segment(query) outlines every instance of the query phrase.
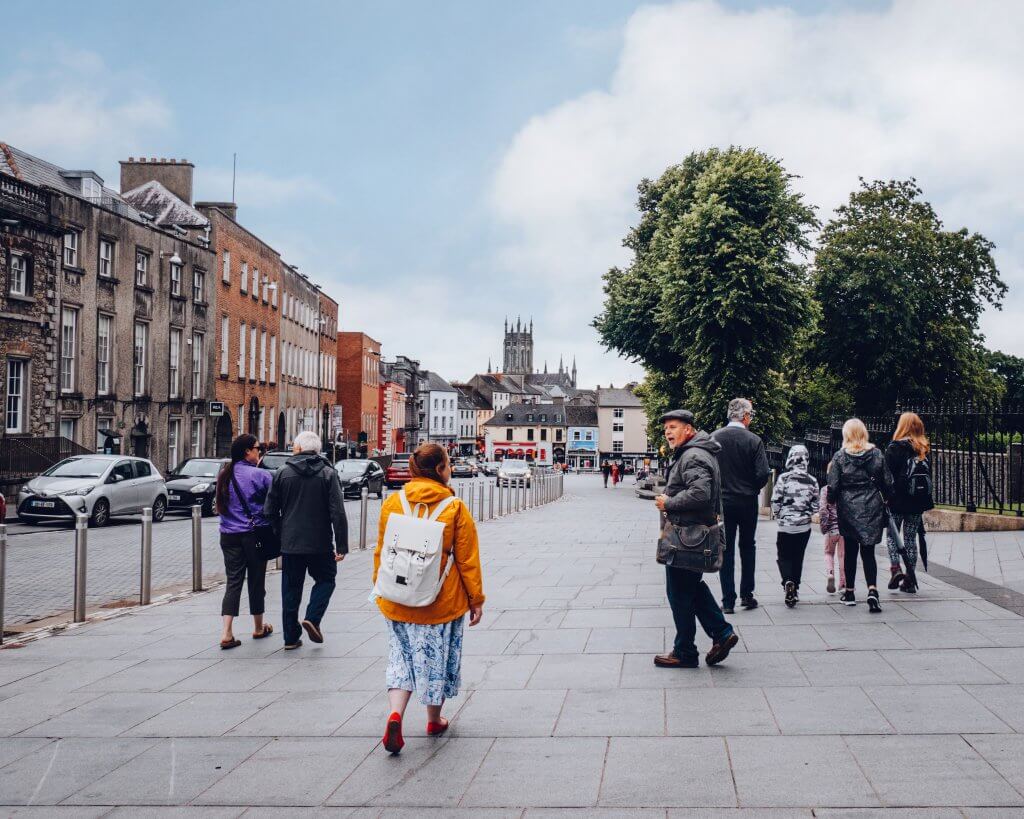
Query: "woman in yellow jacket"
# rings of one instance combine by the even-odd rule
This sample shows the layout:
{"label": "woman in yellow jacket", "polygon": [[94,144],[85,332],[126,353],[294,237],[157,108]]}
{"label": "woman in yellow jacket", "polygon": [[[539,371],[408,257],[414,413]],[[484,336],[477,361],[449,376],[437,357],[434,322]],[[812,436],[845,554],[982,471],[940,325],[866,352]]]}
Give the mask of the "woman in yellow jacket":
{"label": "woman in yellow jacket", "polygon": [[[386,679],[391,710],[383,740],[385,750],[397,754],[403,746],[402,718],[413,691],[418,691],[421,702],[427,707],[427,735],[437,736],[448,728],[448,721],[440,715],[444,700],[457,696],[459,690],[464,619],[466,612],[470,614],[470,626],[478,625],[482,617],[484,600],[478,539],[472,516],[462,501],[455,499],[437,518],[445,525],[443,540],[445,560],[441,567],[442,574],[448,560],[454,560],[454,570],[449,573],[435,601],[428,606],[410,607],[378,598],[377,603],[387,622],[389,634],[389,654]],[[445,498],[455,494],[450,487],[451,465],[446,451],[436,444],[426,443],[417,448],[410,458],[410,472],[413,478],[404,488],[409,504],[424,504],[431,510]],[[391,513],[401,514],[401,502],[397,494],[386,499],[381,511],[377,546],[374,555],[373,583],[377,580],[387,520]]]}

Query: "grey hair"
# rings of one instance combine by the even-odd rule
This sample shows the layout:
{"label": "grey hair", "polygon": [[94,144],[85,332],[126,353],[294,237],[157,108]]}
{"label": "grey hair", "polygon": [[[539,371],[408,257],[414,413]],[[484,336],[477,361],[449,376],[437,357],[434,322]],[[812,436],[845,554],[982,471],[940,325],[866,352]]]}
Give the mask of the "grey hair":
{"label": "grey hair", "polygon": [[294,439],[294,446],[298,447],[301,452],[314,452],[319,453],[322,448],[322,442],[320,436],[312,431],[301,431]]}
{"label": "grey hair", "polygon": [[748,399],[742,398],[734,398],[728,403],[727,416],[729,421],[742,421],[745,415],[752,414],[753,410],[752,404]]}

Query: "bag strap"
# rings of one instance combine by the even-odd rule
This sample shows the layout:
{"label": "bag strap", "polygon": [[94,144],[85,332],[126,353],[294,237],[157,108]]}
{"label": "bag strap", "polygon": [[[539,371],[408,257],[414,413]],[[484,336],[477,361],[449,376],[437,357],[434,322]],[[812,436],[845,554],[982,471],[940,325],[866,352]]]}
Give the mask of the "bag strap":
{"label": "bag strap", "polygon": [[412,516],[413,512],[406,494],[405,487],[399,492],[399,497],[404,514],[408,516]]}
{"label": "bag strap", "polygon": [[423,516],[425,520],[435,521],[446,508],[455,500],[455,496],[448,496],[437,504],[433,511],[430,511],[426,504],[417,503],[415,513],[403,487],[399,494],[400,501],[405,515],[419,517],[418,511],[421,506],[430,513]]}
{"label": "bag strap", "polygon": [[255,519],[240,488],[234,473],[234,464],[229,465],[231,483],[249,521],[250,528],[255,529]]}
{"label": "bag strap", "polygon": [[455,498],[454,496],[448,496],[440,502],[430,514],[427,520],[436,521],[440,515],[450,504],[454,502]]}

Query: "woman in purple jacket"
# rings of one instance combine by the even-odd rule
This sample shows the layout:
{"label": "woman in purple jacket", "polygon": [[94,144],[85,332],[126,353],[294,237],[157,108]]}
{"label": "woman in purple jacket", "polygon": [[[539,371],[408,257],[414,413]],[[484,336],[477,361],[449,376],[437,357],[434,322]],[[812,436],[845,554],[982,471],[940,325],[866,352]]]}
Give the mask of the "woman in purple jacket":
{"label": "woman in purple jacket", "polygon": [[256,436],[243,433],[233,441],[230,451],[230,462],[223,467],[217,479],[216,496],[220,520],[220,544],[223,552],[227,579],[222,606],[223,631],[220,645],[221,649],[231,649],[242,644],[233,634],[233,621],[238,615],[242,587],[248,574],[247,586],[250,612],[254,619],[253,639],[263,639],[273,633],[273,626],[263,622],[265,591],[266,560],[261,558],[257,549],[255,529],[267,525],[263,515],[263,506],[272,481],[271,473],[259,467],[259,446]]}

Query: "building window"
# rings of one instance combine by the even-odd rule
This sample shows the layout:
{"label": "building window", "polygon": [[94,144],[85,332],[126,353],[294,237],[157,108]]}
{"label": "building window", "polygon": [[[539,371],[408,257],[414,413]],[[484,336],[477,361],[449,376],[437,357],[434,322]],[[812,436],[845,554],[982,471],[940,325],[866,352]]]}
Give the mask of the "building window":
{"label": "building window", "polygon": [[25,419],[25,397],[27,390],[26,385],[28,373],[28,363],[21,359],[7,359],[7,366],[5,420],[5,429],[7,433],[21,433],[25,431],[24,425]]}
{"label": "building window", "polygon": [[191,423],[191,457],[197,458],[202,457],[204,450],[203,443],[203,420],[200,418],[194,418]]}
{"label": "building window", "polygon": [[230,268],[230,251],[224,250],[222,257],[222,282],[230,284],[231,279]]}
{"label": "building window", "polygon": [[203,396],[203,367],[204,345],[204,334],[195,332],[192,337],[192,400],[200,400]]}
{"label": "building window", "polygon": [[624,412],[623,408],[613,408],[613,418],[624,418]]}
{"label": "building window", "polygon": [[239,435],[243,434],[244,430],[243,405],[238,405],[237,408],[236,419],[237,417],[237,434]]}
{"label": "building window", "polygon": [[225,377],[228,373],[229,365],[229,346],[230,320],[228,316],[222,316],[220,346],[220,374]]}
{"label": "building window", "polygon": [[262,283],[262,300],[264,304],[268,304],[268,294],[269,278],[265,276]]}
{"label": "building window", "polygon": [[112,333],[113,321],[110,315],[99,314],[97,322],[97,375],[96,386],[97,394],[107,394],[110,389],[110,355],[112,347]]}
{"label": "building window", "polygon": [[78,310],[67,307],[62,308],[60,380],[61,392],[73,392],[76,384],[76,351]]}
{"label": "building window", "polygon": [[77,419],[73,418],[61,418],[59,422],[59,435],[71,441],[76,441],[77,425]]}
{"label": "building window", "polygon": [[548,432],[547,428],[541,428],[540,433],[540,441],[548,441]]}
{"label": "building window", "polygon": [[276,383],[276,372],[277,356],[276,352],[277,348],[276,339],[276,335],[270,335],[270,367],[269,380],[271,384]]}
{"label": "building window", "polygon": [[259,298],[259,273],[258,268],[254,267],[252,271],[252,281],[251,294],[253,299],[255,300]]}
{"label": "building window", "polygon": [[148,273],[149,255],[141,251],[137,251],[136,258],[136,263],[135,282],[136,286],[144,287],[148,286]]}
{"label": "building window", "polygon": [[96,418],[96,452],[101,453],[104,451],[107,437],[103,431],[113,431],[114,427],[114,421],[113,417],[105,417],[101,416]]}
{"label": "building window", "polygon": [[114,242],[101,238],[99,241],[99,252],[98,275],[102,277],[109,278],[113,276],[114,251]]}
{"label": "building window", "polygon": [[10,257],[9,276],[9,294],[23,296],[28,295],[28,262],[26,257],[19,253],[12,253]]}
{"label": "building window", "polygon": [[593,432],[588,430],[585,434],[585,440],[588,441],[593,441]]}
{"label": "building window", "polygon": [[205,271],[200,269],[194,269],[193,278],[193,301],[197,303],[205,303]]}
{"label": "building window", "polygon": [[64,234],[63,259],[64,266],[74,267],[78,267],[79,241],[79,234],[73,231]]}
{"label": "building window", "polygon": [[250,329],[249,368],[249,378],[254,381],[256,377],[257,332],[257,328],[253,325]]}
{"label": "building window", "polygon": [[178,398],[180,394],[180,372],[182,331],[178,329],[171,329],[170,333],[169,354],[169,375],[168,398]]}
{"label": "building window", "polygon": [[623,452],[623,441],[613,441],[612,451],[618,453]]}
{"label": "building window", "polygon": [[181,264],[171,263],[170,268],[170,291],[173,296],[181,296],[181,282],[182,266]]}
{"label": "building window", "polygon": [[148,356],[148,345],[149,325],[142,322],[136,322],[134,329],[134,343],[133,364],[134,368],[133,391],[135,396],[141,396],[146,394],[146,387]]}
{"label": "building window", "polygon": [[90,201],[99,203],[102,199],[102,186],[94,179],[90,177],[82,177],[81,182],[81,188],[83,196]]}
{"label": "building window", "polygon": [[532,442],[535,438],[535,431],[532,427],[527,430],[527,440]]}
{"label": "building window", "polygon": [[580,431],[576,430],[574,431],[573,432],[573,441],[579,441],[581,440],[581,436]]}
{"label": "building window", "polygon": [[278,308],[278,287],[276,285],[271,288],[271,303],[273,308]]}
{"label": "building window", "polygon": [[240,292],[244,294],[247,293],[248,281],[248,266],[247,262],[243,261],[241,263],[240,286]]}
{"label": "building window", "polygon": [[556,429],[555,432],[555,441],[558,442],[562,442],[563,438],[563,434],[561,429]]}
{"label": "building window", "polygon": [[180,419],[170,419],[168,422],[168,456],[167,463],[169,472],[179,463],[179,452],[180,430],[181,423]]}
{"label": "building window", "polygon": [[260,330],[260,380],[265,382],[267,378],[267,334],[266,330]]}
{"label": "building window", "polygon": [[615,432],[624,432],[624,424],[621,422],[613,422],[612,431]]}
{"label": "building window", "polygon": [[239,339],[238,379],[244,379],[245,375],[246,345],[247,330],[245,322],[240,322]]}

